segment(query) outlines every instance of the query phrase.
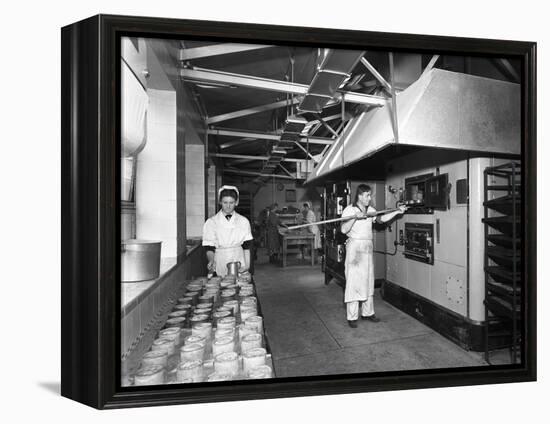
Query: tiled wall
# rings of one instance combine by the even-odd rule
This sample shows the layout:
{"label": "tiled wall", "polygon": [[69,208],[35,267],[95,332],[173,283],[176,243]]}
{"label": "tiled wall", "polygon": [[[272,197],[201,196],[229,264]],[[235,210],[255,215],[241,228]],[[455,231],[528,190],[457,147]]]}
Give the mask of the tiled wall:
{"label": "tiled wall", "polygon": [[176,127],[176,91],[153,90],[148,91],[150,101],[147,116],[147,144],[138,157],[136,180],[136,234],[137,238],[163,241],[161,257],[176,257],[177,243],[176,164]]}
{"label": "tiled wall", "polygon": [[208,187],[207,186],[208,194],[208,217],[212,216],[216,213],[218,208],[217,195],[217,191],[216,176],[217,168],[214,164],[210,164],[210,166],[208,169],[208,177],[207,181]]}
{"label": "tiled wall", "polygon": [[200,144],[186,144],[185,151],[186,196],[186,217],[187,237],[193,237],[202,236],[202,230],[205,219],[205,152],[204,145]]}

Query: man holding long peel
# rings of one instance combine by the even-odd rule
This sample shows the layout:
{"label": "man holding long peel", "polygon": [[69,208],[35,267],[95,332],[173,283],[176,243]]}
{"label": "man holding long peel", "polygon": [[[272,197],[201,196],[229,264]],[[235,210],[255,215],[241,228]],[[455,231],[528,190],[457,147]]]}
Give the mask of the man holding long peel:
{"label": "man holding long peel", "polygon": [[370,205],[372,192],[370,186],[363,184],[358,186],[354,202],[346,207],[342,214],[343,223],[341,225],[341,231],[349,237],[346,243],[345,271],[346,283],[344,299],[346,305],[348,325],[353,328],[357,327],[359,305],[361,301],[361,318],[375,323],[381,321],[375,315],[373,302],[374,286],[375,282],[374,273],[372,224],[375,218],[380,223],[389,221],[399,215],[403,214],[407,208],[403,206],[383,214],[378,214],[375,208]]}

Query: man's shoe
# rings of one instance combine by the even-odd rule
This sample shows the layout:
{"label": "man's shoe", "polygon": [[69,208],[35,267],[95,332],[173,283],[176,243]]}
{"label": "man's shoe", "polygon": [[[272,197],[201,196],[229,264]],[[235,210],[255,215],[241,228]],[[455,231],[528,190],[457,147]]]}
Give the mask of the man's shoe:
{"label": "man's shoe", "polygon": [[362,316],[361,319],[364,320],[370,321],[376,323],[380,322],[380,319],[373,314],[374,315],[368,316]]}
{"label": "man's shoe", "polygon": [[348,325],[352,328],[357,328],[357,321],[355,320],[348,320]]}

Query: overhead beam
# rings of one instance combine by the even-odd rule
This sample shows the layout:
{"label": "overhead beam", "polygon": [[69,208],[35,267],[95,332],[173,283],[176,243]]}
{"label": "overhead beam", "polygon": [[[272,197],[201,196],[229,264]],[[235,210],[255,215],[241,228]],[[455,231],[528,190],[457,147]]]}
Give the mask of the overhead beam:
{"label": "overhead beam", "polygon": [[[337,137],[339,136],[337,132],[331,127],[328,124],[322,117],[318,116],[318,119],[324,127],[328,129],[335,137]],[[344,104],[343,102],[342,104]]]}
{"label": "overhead beam", "polygon": [[273,133],[258,133],[246,131],[234,130],[224,129],[208,128],[207,131],[208,135],[215,135],[235,137],[244,137],[257,139],[272,140],[279,140],[281,135]]}
{"label": "overhead beam", "polygon": [[229,158],[230,166],[234,166],[237,164],[254,162],[256,160],[250,159],[230,159]]}
{"label": "overhead beam", "polygon": [[362,104],[381,107],[386,105],[387,99],[384,97],[353,92],[342,91],[337,98],[346,102],[351,103]]}
{"label": "overhead beam", "polygon": [[434,55],[422,73],[420,78],[421,78],[434,67],[440,56],[438,55]]}
{"label": "overhead beam", "polygon": [[[210,82],[261,89],[298,95],[305,95],[310,87],[307,85],[251,76],[199,68],[190,69],[186,67],[180,70],[180,76],[185,80],[196,82]],[[338,102],[343,97],[346,102],[380,106],[384,106],[387,100],[383,97],[351,92],[343,91],[336,96]]]}
{"label": "overhead beam", "polygon": [[[321,118],[326,122],[337,119],[341,119],[342,118],[342,114],[340,112],[339,114],[335,114],[330,116],[324,117]],[[321,123],[319,119],[315,119],[317,120],[308,121],[308,125],[314,126],[313,125],[321,124]],[[347,120],[350,118],[349,115],[346,115],[345,120]]]}
{"label": "overhead beam", "polygon": [[496,62],[504,71],[506,73],[513,79],[514,79],[514,82],[520,82],[520,76],[516,71],[514,67],[513,67],[508,59],[500,58],[496,60]]}
{"label": "overhead beam", "polygon": [[392,52],[390,52],[389,55],[390,81],[391,79],[391,114],[394,137],[395,142],[398,143],[399,139],[398,122],[397,111],[396,92],[394,87],[394,57]]}
{"label": "overhead beam", "polygon": [[298,178],[289,176],[284,175],[272,174],[264,174],[259,172],[245,171],[237,169],[228,168],[224,168],[223,171],[225,173],[232,173],[241,175],[256,176],[269,178],[273,178],[290,179],[295,180]]}
{"label": "overhead beam", "polygon": [[[308,123],[306,127],[306,129],[308,125],[310,127],[307,133],[310,137],[311,136],[322,126],[322,123],[318,120],[311,120],[313,121],[308,121]],[[325,122],[337,119],[341,119],[343,115],[339,114],[329,116],[325,117],[322,118]],[[346,120],[348,120],[350,116],[346,116]]]}
{"label": "overhead beam", "polygon": [[236,53],[268,48],[275,46],[265,45],[239,44],[235,43],[220,43],[206,46],[192,48],[180,49],[179,57],[180,61],[185,61],[197,59],[214,56]]}
{"label": "overhead beam", "polygon": [[[341,113],[337,114],[336,114],[329,116],[321,118],[325,121],[329,121],[337,119],[341,119],[342,118],[342,114]],[[344,120],[349,120],[350,118],[350,117],[347,113],[346,116],[345,115]]]}
{"label": "overhead beam", "polygon": [[285,157],[280,160],[283,162],[301,162],[305,160],[306,159],[291,158]]}
{"label": "overhead beam", "polygon": [[[280,134],[268,133],[258,133],[245,131],[222,129],[218,129],[215,128],[211,129],[207,129],[208,135],[233,136],[231,137],[247,137],[251,138],[269,140],[278,141],[280,138]],[[301,137],[300,140],[301,142],[305,142],[309,141],[309,143],[314,144],[332,144],[334,140],[329,138],[315,137]]]}
{"label": "overhead beam", "polygon": [[306,95],[308,87],[307,85],[288,82],[251,76],[199,68],[190,69],[184,68],[180,70],[180,75],[184,80],[199,81],[205,81],[247,87],[262,89],[273,91],[302,95]]}
{"label": "overhead beam", "polygon": [[314,163],[318,163],[317,162],[313,156],[299,143],[297,142],[295,142],[296,145],[310,157],[314,162]]}
{"label": "overhead beam", "polygon": [[210,125],[228,120],[263,112],[288,106],[290,104],[295,104],[299,103],[301,99],[297,97],[295,97],[289,100],[291,101],[284,100],[264,105],[254,107],[210,117],[206,119],[206,124]]}
{"label": "overhead beam", "polygon": [[340,134],[346,123],[346,121],[342,121],[336,129],[337,130],[335,130],[337,134]]}
{"label": "overhead beam", "polygon": [[310,135],[314,135],[317,131],[322,125],[320,122],[317,122],[312,128],[309,133]]}
{"label": "overhead beam", "polygon": [[[260,156],[248,155],[234,154],[214,153],[210,153],[209,156],[223,158],[237,159],[264,160],[268,160],[270,156]],[[306,159],[290,158],[286,158],[286,157],[281,159],[281,161],[290,162],[300,162]]]}
{"label": "overhead beam", "polygon": [[259,141],[258,139],[247,137],[237,140],[232,140],[227,142],[220,145],[219,146],[220,149],[227,149],[227,148],[242,144],[247,143],[254,141]]}
{"label": "overhead beam", "polygon": [[234,154],[214,153],[210,153],[209,156],[221,158],[240,159],[261,160],[267,160],[270,158],[267,156],[260,156],[248,155]]}
{"label": "overhead beam", "polygon": [[295,176],[294,176],[280,163],[279,162],[279,167],[288,175],[291,177],[295,178]]}
{"label": "overhead beam", "polygon": [[385,89],[389,91],[391,90],[391,86],[376,69],[368,60],[363,57],[362,59],[361,57],[361,62],[369,71],[382,85]]}
{"label": "overhead beam", "polygon": [[330,138],[320,137],[300,137],[300,142],[305,143],[309,142],[310,144],[314,144],[331,145],[334,141],[334,140]]}

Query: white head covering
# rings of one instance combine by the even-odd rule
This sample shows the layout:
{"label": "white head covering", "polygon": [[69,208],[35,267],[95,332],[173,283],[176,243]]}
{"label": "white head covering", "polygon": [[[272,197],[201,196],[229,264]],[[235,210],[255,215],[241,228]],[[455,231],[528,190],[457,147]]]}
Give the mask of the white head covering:
{"label": "white head covering", "polygon": [[218,199],[219,201],[219,197],[222,191],[227,189],[228,190],[234,190],[237,194],[237,199],[235,200],[238,200],[239,196],[239,191],[237,187],[235,186],[228,185],[224,185],[218,189]]}

